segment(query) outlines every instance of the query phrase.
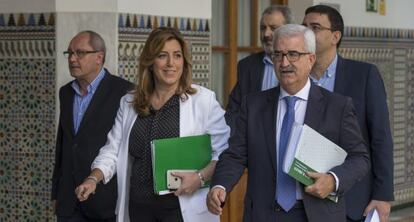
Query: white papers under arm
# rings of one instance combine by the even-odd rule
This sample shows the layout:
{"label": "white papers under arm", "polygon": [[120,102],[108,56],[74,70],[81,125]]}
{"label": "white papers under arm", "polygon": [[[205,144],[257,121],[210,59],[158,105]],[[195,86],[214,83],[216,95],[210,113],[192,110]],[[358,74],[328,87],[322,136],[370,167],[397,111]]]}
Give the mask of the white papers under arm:
{"label": "white papers under arm", "polygon": [[[313,172],[326,173],[334,167],[342,164],[345,160],[347,153],[340,147],[304,123],[297,144],[294,158],[290,167],[288,174],[303,184],[308,186],[314,183],[314,180],[306,175],[306,172]],[[337,203],[338,198],[330,196],[328,198]]]}
{"label": "white papers under arm", "polygon": [[301,139],[298,145],[295,156],[296,158],[316,171],[321,173],[325,173],[335,166],[341,165],[344,161],[347,155],[346,151],[345,151],[340,147],[323,136],[313,129],[306,125],[303,126]]}
{"label": "white papers under arm", "polygon": [[380,222],[379,216],[377,211],[374,207],[368,214],[366,217],[367,218],[363,221],[366,222]]}

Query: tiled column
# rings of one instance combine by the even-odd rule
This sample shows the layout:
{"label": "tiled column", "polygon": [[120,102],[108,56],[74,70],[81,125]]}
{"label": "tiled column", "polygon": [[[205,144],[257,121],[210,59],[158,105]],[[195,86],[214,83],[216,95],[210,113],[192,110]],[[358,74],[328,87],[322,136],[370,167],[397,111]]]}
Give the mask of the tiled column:
{"label": "tiled column", "polygon": [[[210,41],[209,18],[197,17],[197,9],[211,14],[210,9],[190,6],[210,4],[209,0],[175,0],[163,1],[163,6],[169,9],[174,15],[159,15],[158,12],[166,12],[151,8],[159,5],[160,0],[152,0],[150,5],[147,0],[71,0],[38,0],[34,1],[18,0],[1,0],[0,5],[0,222],[29,221],[54,221],[50,198],[52,172],[54,164],[54,157],[56,126],[59,111],[58,91],[61,86],[72,80],[68,70],[67,60],[63,55],[72,37],[81,30],[92,30],[100,33],[106,42],[107,52],[105,66],[111,72],[133,81],[137,72],[138,58],[145,40],[152,29],[161,26],[172,26],[180,29],[188,42],[192,53],[194,82],[210,87],[211,78],[210,71]],[[133,6],[128,14],[118,11],[118,5],[120,1],[126,6]],[[134,12],[145,7],[145,12]],[[185,3],[186,7],[179,6]]]}

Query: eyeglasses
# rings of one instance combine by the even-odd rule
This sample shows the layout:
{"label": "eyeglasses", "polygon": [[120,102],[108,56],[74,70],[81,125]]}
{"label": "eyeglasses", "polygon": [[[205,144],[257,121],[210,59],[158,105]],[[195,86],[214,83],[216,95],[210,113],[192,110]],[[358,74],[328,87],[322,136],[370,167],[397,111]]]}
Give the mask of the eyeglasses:
{"label": "eyeglasses", "polygon": [[327,30],[332,31],[332,29],[327,27],[322,26],[318,24],[313,24],[306,26],[316,33],[317,32],[324,31],[322,30]]}
{"label": "eyeglasses", "polygon": [[64,52],[63,53],[66,59],[67,58],[68,58],[72,56],[73,55],[77,58],[82,58],[86,55],[92,53],[96,53],[101,51],[95,50],[91,51],[81,50],[71,51],[69,50]]}
{"label": "eyeglasses", "polygon": [[282,61],[284,56],[286,56],[287,60],[290,62],[295,62],[299,60],[300,56],[310,54],[312,53],[307,52],[289,51],[286,53],[284,53],[280,51],[274,51],[271,55],[272,60],[275,61],[279,62]]}

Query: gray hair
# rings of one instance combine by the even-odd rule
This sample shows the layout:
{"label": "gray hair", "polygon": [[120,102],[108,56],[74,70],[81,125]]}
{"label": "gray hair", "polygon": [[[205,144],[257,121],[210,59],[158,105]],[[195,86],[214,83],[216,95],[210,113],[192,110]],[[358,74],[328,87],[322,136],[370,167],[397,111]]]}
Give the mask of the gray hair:
{"label": "gray hair", "polygon": [[261,16],[261,20],[265,15],[271,14],[275,12],[280,12],[283,16],[285,20],[285,23],[283,24],[289,24],[293,23],[294,18],[292,13],[289,7],[281,5],[270,5],[270,6],[266,8],[263,12]]}
{"label": "gray hair", "polygon": [[85,34],[89,35],[89,43],[93,49],[94,50],[103,52],[104,55],[103,58],[102,64],[104,64],[106,55],[106,48],[104,39],[97,33],[93,31],[89,30],[85,30],[78,33],[77,36]]}
{"label": "gray hair", "polygon": [[311,53],[315,53],[316,51],[316,47],[315,36],[314,32],[310,29],[302,25],[294,24],[288,24],[282,26],[275,30],[273,36],[274,36],[273,41],[274,47],[279,38],[286,37],[292,37],[303,36],[304,38],[304,42],[306,50]]}

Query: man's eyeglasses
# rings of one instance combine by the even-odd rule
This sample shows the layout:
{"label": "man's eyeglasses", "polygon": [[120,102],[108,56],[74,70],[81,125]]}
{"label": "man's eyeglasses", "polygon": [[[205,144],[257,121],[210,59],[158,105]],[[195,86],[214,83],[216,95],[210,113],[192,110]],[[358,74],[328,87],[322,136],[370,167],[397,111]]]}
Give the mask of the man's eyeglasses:
{"label": "man's eyeglasses", "polygon": [[322,30],[327,30],[332,31],[332,29],[327,27],[322,26],[318,24],[310,24],[312,25],[308,25],[307,27],[316,33],[317,32],[324,31]]}
{"label": "man's eyeglasses", "polygon": [[96,53],[101,51],[95,50],[91,51],[81,50],[72,51],[68,50],[68,51],[63,52],[64,56],[67,58],[71,57],[73,55],[77,58],[82,58],[86,55],[92,53]]}
{"label": "man's eyeglasses", "polygon": [[307,52],[289,51],[286,53],[284,53],[280,51],[274,51],[271,55],[272,60],[275,61],[279,62],[282,61],[284,56],[286,56],[287,60],[290,62],[295,62],[299,60],[300,56],[310,54],[312,53]]}

